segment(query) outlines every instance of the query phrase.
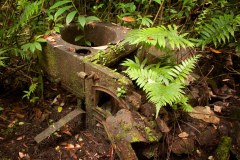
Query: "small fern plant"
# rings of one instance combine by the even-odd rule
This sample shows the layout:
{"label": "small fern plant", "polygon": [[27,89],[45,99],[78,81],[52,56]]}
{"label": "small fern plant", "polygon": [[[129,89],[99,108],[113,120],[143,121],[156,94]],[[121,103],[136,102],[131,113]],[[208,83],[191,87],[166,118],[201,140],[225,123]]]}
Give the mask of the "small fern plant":
{"label": "small fern plant", "polygon": [[[179,107],[185,111],[190,111],[192,107],[188,103],[188,99],[184,93],[185,81],[189,74],[193,69],[196,63],[200,56],[197,55],[184,61],[180,64],[175,66],[161,66],[161,63],[148,65],[146,59],[141,62],[136,56],[135,61],[128,59],[121,64],[128,67],[124,72],[133,80],[135,81],[138,86],[144,90],[147,95],[148,100],[155,104],[156,108],[156,117],[157,117],[162,106],[171,105],[175,110]],[[148,46],[153,46],[160,49],[167,49],[165,48],[173,49],[177,49],[189,47],[193,47],[195,44],[184,37],[188,34],[178,34],[176,25],[169,25],[167,28],[163,26],[138,30],[133,30],[126,36],[125,43]]]}
{"label": "small fern plant", "polygon": [[207,45],[213,43],[215,46],[216,47],[222,44],[226,44],[228,41],[229,43],[232,38],[235,42],[236,41],[235,36],[235,32],[238,31],[239,31],[240,21],[240,15],[235,16],[232,14],[225,14],[216,18],[212,18],[210,22],[200,26],[201,27],[196,28],[198,33],[199,33],[200,37],[197,41],[197,45],[202,47],[203,48]]}
{"label": "small fern plant", "polygon": [[135,57],[135,61],[128,59],[121,64],[128,67],[128,69],[124,71],[132,80],[135,80],[137,85],[144,90],[147,95],[147,99],[156,105],[156,115],[157,117],[159,112],[162,107],[168,104],[175,108],[179,105],[182,110],[186,111],[190,111],[191,107],[188,103],[188,98],[184,94],[185,80],[193,69],[196,63],[200,56],[197,55],[184,61],[180,64],[173,67],[169,66],[161,66],[160,63],[147,66],[146,63],[146,58],[141,64],[137,57]]}

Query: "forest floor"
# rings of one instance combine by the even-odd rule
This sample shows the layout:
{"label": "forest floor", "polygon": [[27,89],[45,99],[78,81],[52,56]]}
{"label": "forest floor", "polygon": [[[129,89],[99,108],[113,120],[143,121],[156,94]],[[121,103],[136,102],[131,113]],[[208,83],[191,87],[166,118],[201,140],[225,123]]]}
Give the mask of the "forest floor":
{"label": "forest floor", "polygon": [[[236,56],[225,54],[208,53],[199,64],[197,68],[201,78],[193,82],[189,85],[188,90],[192,98],[191,104],[199,114],[190,114],[183,112],[174,112],[167,109],[160,112],[160,116],[166,125],[165,126],[168,131],[163,134],[163,137],[155,147],[155,151],[152,159],[189,159],[193,160],[197,159],[201,160],[206,159],[212,160],[220,156],[226,159],[240,159],[240,73],[240,61]],[[44,80],[44,98],[33,104],[22,98],[23,94],[23,88],[17,87],[16,78],[22,75],[24,71],[7,69],[2,71],[2,74],[10,76],[1,79],[0,90],[0,160],[12,160],[19,159],[44,160],[97,159],[117,159],[117,156],[109,142],[96,136],[89,130],[84,128],[83,113],[78,116],[38,144],[33,138],[43,131],[51,124],[57,121],[70,112],[79,107],[77,98],[72,94],[66,91],[58,84]]]}

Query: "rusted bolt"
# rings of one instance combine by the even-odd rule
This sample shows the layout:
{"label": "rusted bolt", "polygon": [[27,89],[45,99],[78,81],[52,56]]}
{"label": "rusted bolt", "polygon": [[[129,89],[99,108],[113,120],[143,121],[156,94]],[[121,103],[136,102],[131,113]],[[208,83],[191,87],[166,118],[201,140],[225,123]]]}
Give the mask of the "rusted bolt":
{"label": "rusted bolt", "polygon": [[83,79],[87,78],[87,74],[84,72],[77,72],[77,76]]}

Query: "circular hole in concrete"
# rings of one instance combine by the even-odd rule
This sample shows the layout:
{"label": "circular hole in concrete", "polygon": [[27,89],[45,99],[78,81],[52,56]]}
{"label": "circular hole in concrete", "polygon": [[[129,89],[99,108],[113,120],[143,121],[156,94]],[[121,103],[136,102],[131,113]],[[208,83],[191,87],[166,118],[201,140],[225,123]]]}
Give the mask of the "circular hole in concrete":
{"label": "circular hole in concrete", "polygon": [[77,49],[75,52],[79,55],[84,56],[88,55],[92,52],[90,50],[86,49]]}
{"label": "circular hole in concrete", "polygon": [[97,23],[95,24],[90,24],[86,26],[85,26],[84,30],[81,30],[77,24],[71,24],[67,26],[64,27],[61,31],[61,36],[63,40],[69,43],[80,46],[94,47],[106,45],[115,41],[116,37],[116,32],[113,31],[115,30],[110,29],[110,27],[106,25],[103,24],[105,23]]}

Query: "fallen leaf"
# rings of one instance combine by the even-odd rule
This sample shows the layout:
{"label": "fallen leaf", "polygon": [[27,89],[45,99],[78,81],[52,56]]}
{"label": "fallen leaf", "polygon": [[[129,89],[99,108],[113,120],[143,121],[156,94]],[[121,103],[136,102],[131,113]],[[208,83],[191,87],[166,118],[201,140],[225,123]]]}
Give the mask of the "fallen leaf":
{"label": "fallen leaf", "polygon": [[23,122],[19,122],[18,125],[21,125],[19,126],[26,124]]}
{"label": "fallen leaf", "polygon": [[21,158],[23,158],[27,155],[22,152],[19,152],[19,157]]}
{"label": "fallen leaf", "polygon": [[190,135],[189,134],[185,132],[181,132],[178,136],[178,137],[182,138],[186,138]]}
{"label": "fallen leaf", "polygon": [[18,137],[19,138],[15,139],[19,141],[25,138],[25,135]]}
{"label": "fallen leaf", "polygon": [[231,80],[228,78],[224,79],[221,81],[225,82]]}
{"label": "fallen leaf", "polygon": [[60,145],[64,146],[67,145],[67,142],[62,142]]}
{"label": "fallen leaf", "polygon": [[53,36],[49,36],[45,38],[47,40],[51,42],[56,42],[56,41]]}
{"label": "fallen leaf", "polygon": [[24,118],[25,116],[25,115],[18,113],[16,113],[16,116],[19,118]]}
{"label": "fallen leaf", "polygon": [[200,106],[196,106],[198,107],[194,107],[192,111],[193,112],[189,112],[189,115],[193,118],[202,120],[208,123],[219,124],[220,120],[218,117],[216,117],[213,111],[211,111],[210,107],[206,106],[207,107]]}
{"label": "fallen leaf", "polygon": [[125,17],[122,18],[123,21],[128,22],[134,22],[136,20],[134,18],[125,16]]}
{"label": "fallen leaf", "polygon": [[58,145],[57,147],[56,145],[55,150],[59,152],[60,151],[60,147]]}
{"label": "fallen leaf", "polygon": [[28,147],[25,143],[21,144],[26,148],[28,148]]}
{"label": "fallen leaf", "polygon": [[63,108],[62,106],[58,106],[57,110],[59,111],[57,112],[62,112]]}
{"label": "fallen leaf", "polygon": [[74,146],[79,149],[79,148],[83,147],[81,145],[77,144]]}
{"label": "fallen leaf", "polygon": [[67,149],[74,149],[76,147],[72,144],[66,144],[68,145],[64,147]]}
{"label": "fallen leaf", "polygon": [[214,49],[210,47],[210,49],[209,47],[210,51],[216,54],[218,54],[223,53],[221,51]]}
{"label": "fallen leaf", "polygon": [[12,121],[8,126],[8,128],[11,128],[15,126],[16,121]]}
{"label": "fallen leaf", "polygon": [[155,40],[155,39],[151,37],[147,37],[148,40]]}
{"label": "fallen leaf", "polygon": [[72,133],[71,132],[67,130],[64,130],[61,132],[67,135],[72,136]]}
{"label": "fallen leaf", "polygon": [[215,125],[213,125],[213,128],[216,130],[219,128]]}
{"label": "fallen leaf", "polygon": [[222,107],[223,106],[214,105],[214,111],[217,112],[221,113]]}
{"label": "fallen leaf", "polygon": [[56,96],[52,102],[51,105],[56,104],[58,105],[60,103],[58,102],[61,97],[60,93],[59,95]]}

